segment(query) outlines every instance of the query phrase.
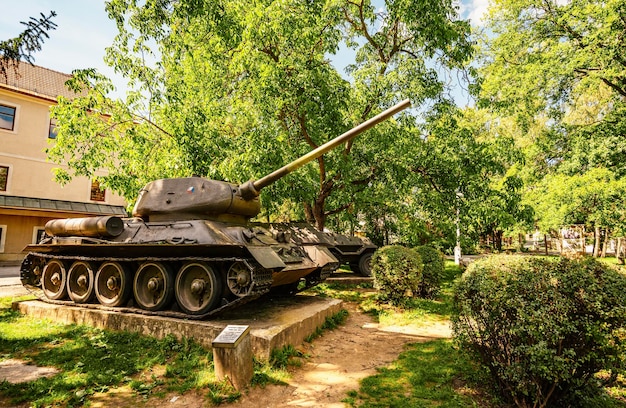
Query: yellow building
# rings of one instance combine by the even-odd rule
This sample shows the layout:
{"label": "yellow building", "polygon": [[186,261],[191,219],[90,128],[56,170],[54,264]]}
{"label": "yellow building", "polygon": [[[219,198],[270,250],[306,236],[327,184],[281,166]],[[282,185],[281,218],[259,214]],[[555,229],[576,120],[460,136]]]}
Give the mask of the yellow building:
{"label": "yellow building", "polygon": [[47,161],[45,151],[56,137],[54,124],[50,117],[50,107],[56,103],[57,96],[61,95],[70,98],[74,95],[63,85],[72,76],[22,62],[16,74],[12,68],[7,69],[7,78],[0,77],[0,261],[17,261],[23,257],[22,250],[27,244],[37,242],[42,235],[45,223],[50,219],[82,217],[97,215],[126,215],[124,199],[119,196],[100,189],[97,182],[84,178],[76,178],[65,186],[54,183],[52,169],[59,166]]}

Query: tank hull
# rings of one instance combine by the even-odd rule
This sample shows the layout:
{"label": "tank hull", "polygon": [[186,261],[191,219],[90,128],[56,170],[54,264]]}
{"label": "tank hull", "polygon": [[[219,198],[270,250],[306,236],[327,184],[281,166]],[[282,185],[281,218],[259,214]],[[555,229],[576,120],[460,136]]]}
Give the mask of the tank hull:
{"label": "tank hull", "polygon": [[62,234],[44,238],[40,243],[24,248],[28,254],[21,266],[21,278],[23,285],[39,294],[42,299],[49,302],[171,316],[205,318],[271,292],[291,294],[302,288],[321,282],[339,267],[339,262],[329,249],[322,245],[301,245],[276,241],[270,231],[259,226],[237,225],[211,220],[198,220],[146,222],[139,218],[120,219],[124,229],[116,236],[94,237],[90,230],[77,235]]}
{"label": "tank hull", "polygon": [[367,277],[371,276],[371,267],[370,263],[371,257],[378,247],[367,238],[352,236],[325,231],[320,231],[311,225],[306,223],[279,223],[270,225],[262,224],[258,224],[266,226],[279,240],[290,242],[300,246],[325,246],[341,264],[348,264],[352,270],[354,272]]}

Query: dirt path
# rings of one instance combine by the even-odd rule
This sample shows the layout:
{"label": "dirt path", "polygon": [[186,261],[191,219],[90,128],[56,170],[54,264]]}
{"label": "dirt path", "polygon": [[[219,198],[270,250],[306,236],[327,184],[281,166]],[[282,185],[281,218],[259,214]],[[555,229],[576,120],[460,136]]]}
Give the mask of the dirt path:
{"label": "dirt path", "polygon": [[426,327],[389,327],[381,329],[374,323],[372,318],[358,310],[355,304],[345,303],[350,314],[344,325],[331,331],[326,332],[311,344],[306,343],[299,349],[309,355],[303,366],[293,370],[288,386],[270,385],[264,388],[254,388],[245,393],[236,403],[219,405],[226,408],[289,407],[345,407],[341,401],[347,397],[347,391],[359,389],[359,380],[376,373],[376,367],[382,367],[394,361],[403,350],[407,344],[439,338],[450,337],[450,330],[447,324],[438,324]]}

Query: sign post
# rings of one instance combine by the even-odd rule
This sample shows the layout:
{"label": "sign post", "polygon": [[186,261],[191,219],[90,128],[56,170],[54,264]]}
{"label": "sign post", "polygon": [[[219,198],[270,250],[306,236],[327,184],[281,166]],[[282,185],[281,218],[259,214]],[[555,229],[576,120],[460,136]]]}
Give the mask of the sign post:
{"label": "sign post", "polygon": [[241,390],[248,386],[253,376],[253,360],[249,326],[243,325],[228,325],[223,330],[212,342],[214,361],[215,373],[218,380],[228,379],[237,390]]}

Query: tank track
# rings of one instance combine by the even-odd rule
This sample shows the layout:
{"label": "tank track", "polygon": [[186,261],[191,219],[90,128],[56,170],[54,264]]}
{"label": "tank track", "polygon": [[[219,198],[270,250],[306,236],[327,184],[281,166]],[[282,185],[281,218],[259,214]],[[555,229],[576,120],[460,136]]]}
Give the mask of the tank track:
{"label": "tank track", "polygon": [[[111,307],[94,303],[77,303],[70,301],[49,299],[43,294],[43,290],[33,281],[33,274],[29,267],[33,265],[37,256],[41,259],[54,259],[78,261],[99,262],[111,261],[111,258],[99,257],[71,256],[30,252],[25,258],[21,265],[20,276],[23,286],[40,300],[50,304],[78,307],[88,309],[122,313],[131,313],[149,316],[157,316],[193,320],[203,320],[220,314],[231,309],[241,306],[260,297],[265,294],[269,293],[272,281],[271,272],[263,273],[253,273],[252,287],[249,294],[229,302],[204,314],[194,315],[170,310],[152,311],[134,307]],[[205,257],[117,257],[113,260],[120,262],[143,262],[150,261],[167,262],[194,261],[217,262],[243,262],[254,272],[246,258],[229,257],[225,258]]]}

